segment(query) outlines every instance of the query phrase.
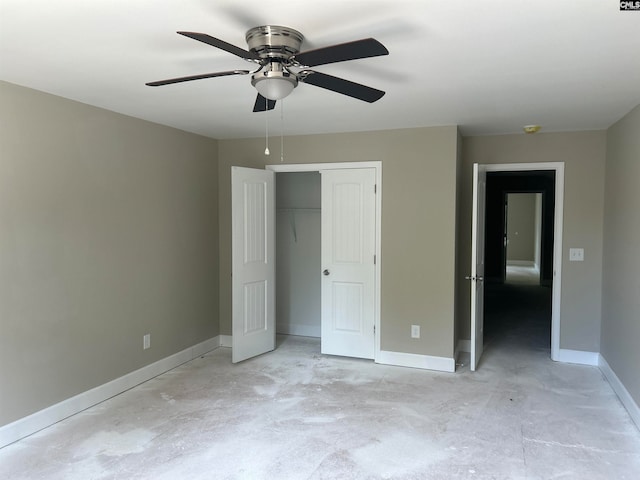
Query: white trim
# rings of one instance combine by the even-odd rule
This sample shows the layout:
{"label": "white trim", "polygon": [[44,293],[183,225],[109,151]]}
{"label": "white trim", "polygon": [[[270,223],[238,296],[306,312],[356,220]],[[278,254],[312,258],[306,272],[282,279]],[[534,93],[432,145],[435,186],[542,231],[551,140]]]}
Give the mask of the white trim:
{"label": "white trim", "polygon": [[80,412],[147,381],[180,365],[190,361],[220,346],[220,337],[217,336],[188,348],[106,383],[55,404],[4,426],[0,427],[0,448],[33,434],[64,419]]}
{"label": "white trim", "polygon": [[415,368],[433,370],[453,373],[455,370],[455,358],[441,357],[400,352],[384,351],[379,351],[375,361],[376,363],[388,365]]}
{"label": "white trim", "polygon": [[381,353],[380,331],[381,301],[381,269],[382,257],[381,253],[382,199],[382,161],[364,161],[361,162],[323,163],[303,164],[283,164],[267,165],[264,167],[277,173],[282,172],[303,172],[342,169],[351,169],[374,168],[376,173],[376,239],[375,298],[375,317],[374,321],[375,329],[375,339],[374,360],[377,360]]}
{"label": "white trim", "polygon": [[320,325],[316,326],[312,325],[290,324],[276,324],[276,333],[281,334],[298,336],[311,337],[321,337],[321,329]]}
{"label": "white trim", "polygon": [[232,346],[232,335],[219,335],[219,345],[220,347],[224,347],[231,348]]}
{"label": "white trim", "polygon": [[265,169],[273,171],[277,173],[282,172],[312,172],[324,170],[345,169],[376,168],[382,168],[382,161],[364,161],[362,162],[347,162],[325,163],[293,164],[280,164],[266,165]]}
{"label": "white trim", "polygon": [[598,365],[604,376],[609,383],[621,402],[628,412],[631,418],[638,428],[640,430],[640,408],[628,391],[622,382],[621,382],[604,357],[600,354]]}
{"label": "white trim", "polygon": [[507,260],[507,266],[518,266],[534,268],[536,267],[536,265],[534,261],[524,260]]}
{"label": "white trim", "polygon": [[564,168],[564,162],[532,162],[530,163],[507,163],[481,164],[486,167],[486,172],[520,171],[543,170],[557,170],[559,167]]}
{"label": "white trim", "polygon": [[566,349],[559,349],[557,356],[554,360],[559,362],[576,364],[594,366],[598,366],[599,358],[600,354],[596,352],[583,351]]}
{"label": "white trim", "polygon": [[195,345],[184,350],[184,352],[188,352],[191,348],[191,358],[186,361],[190,361],[211,351],[221,346],[220,343],[220,336],[216,336]]}
{"label": "white trim", "polygon": [[561,296],[561,284],[562,256],[563,250],[562,246],[564,199],[564,162],[541,162],[535,163],[495,164],[483,164],[487,172],[518,171],[547,170],[555,170],[555,176],[554,239],[553,257],[554,255],[552,295],[551,346],[551,358],[555,361],[564,361],[559,358],[560,352],[560,328]]}
{"label": "white trim", "polygon": [[555,219],[554,230],[554,269],[553,273],[554,277],[552,288],[552,324],[551,347],[551,358],[555,359],[558,355],[560,349],[561,299],[562,270],[563,234],[564,190],[564,163],[557,163],[555,170],[556,174],[555,183],[555,207],[554,215]]}

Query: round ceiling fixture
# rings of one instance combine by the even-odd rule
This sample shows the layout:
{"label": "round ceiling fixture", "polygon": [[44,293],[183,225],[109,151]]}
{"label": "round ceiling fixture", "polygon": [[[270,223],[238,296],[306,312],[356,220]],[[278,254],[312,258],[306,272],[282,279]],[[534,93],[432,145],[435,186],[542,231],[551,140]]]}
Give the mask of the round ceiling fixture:
{"label": "round ceiling fixture", "polygon": [[527,125],[523,127],[523,131],[527,134],[534,134],[538,132],[541,128],[541,126],[539,125]]}

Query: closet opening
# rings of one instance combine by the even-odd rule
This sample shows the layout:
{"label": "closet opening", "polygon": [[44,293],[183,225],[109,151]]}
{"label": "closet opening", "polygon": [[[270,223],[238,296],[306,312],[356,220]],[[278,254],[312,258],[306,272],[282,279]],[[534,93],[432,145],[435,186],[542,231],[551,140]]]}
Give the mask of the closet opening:
{"label": "closet opening", "polygon": [[280,172],[275,174],[276,191],[276,334],[312,337],[320,339],[321,335],[321,241],[321,176],[318,171],[312,172]]}

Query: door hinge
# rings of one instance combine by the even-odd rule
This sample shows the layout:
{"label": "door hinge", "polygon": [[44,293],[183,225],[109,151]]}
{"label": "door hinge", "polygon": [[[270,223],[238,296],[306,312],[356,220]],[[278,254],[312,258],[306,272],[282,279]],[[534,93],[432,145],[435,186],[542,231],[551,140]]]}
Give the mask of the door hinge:
{"label": "door hinge", "polygon": [[376,328],[375,323],[373,327],[374,334],[374,336],[376,332]]}
{"label": "door hinge", "polygon": [[374,262],[373,262],[375,266],[377,263],[377,257],[374,253]]}
{"label": "door hinge", "polygon": [[374,194],[377,194],[377,184],[374,184]]}

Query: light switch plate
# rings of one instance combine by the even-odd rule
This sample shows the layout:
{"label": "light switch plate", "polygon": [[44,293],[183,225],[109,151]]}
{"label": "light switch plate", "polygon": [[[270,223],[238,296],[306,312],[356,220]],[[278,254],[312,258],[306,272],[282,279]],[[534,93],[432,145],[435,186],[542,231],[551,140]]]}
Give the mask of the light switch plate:
{"label": "light switch plate", "polygon": [[584,249],[582,248],[570,248],[569,251],[569,260],[572,261],[584,261]]}

